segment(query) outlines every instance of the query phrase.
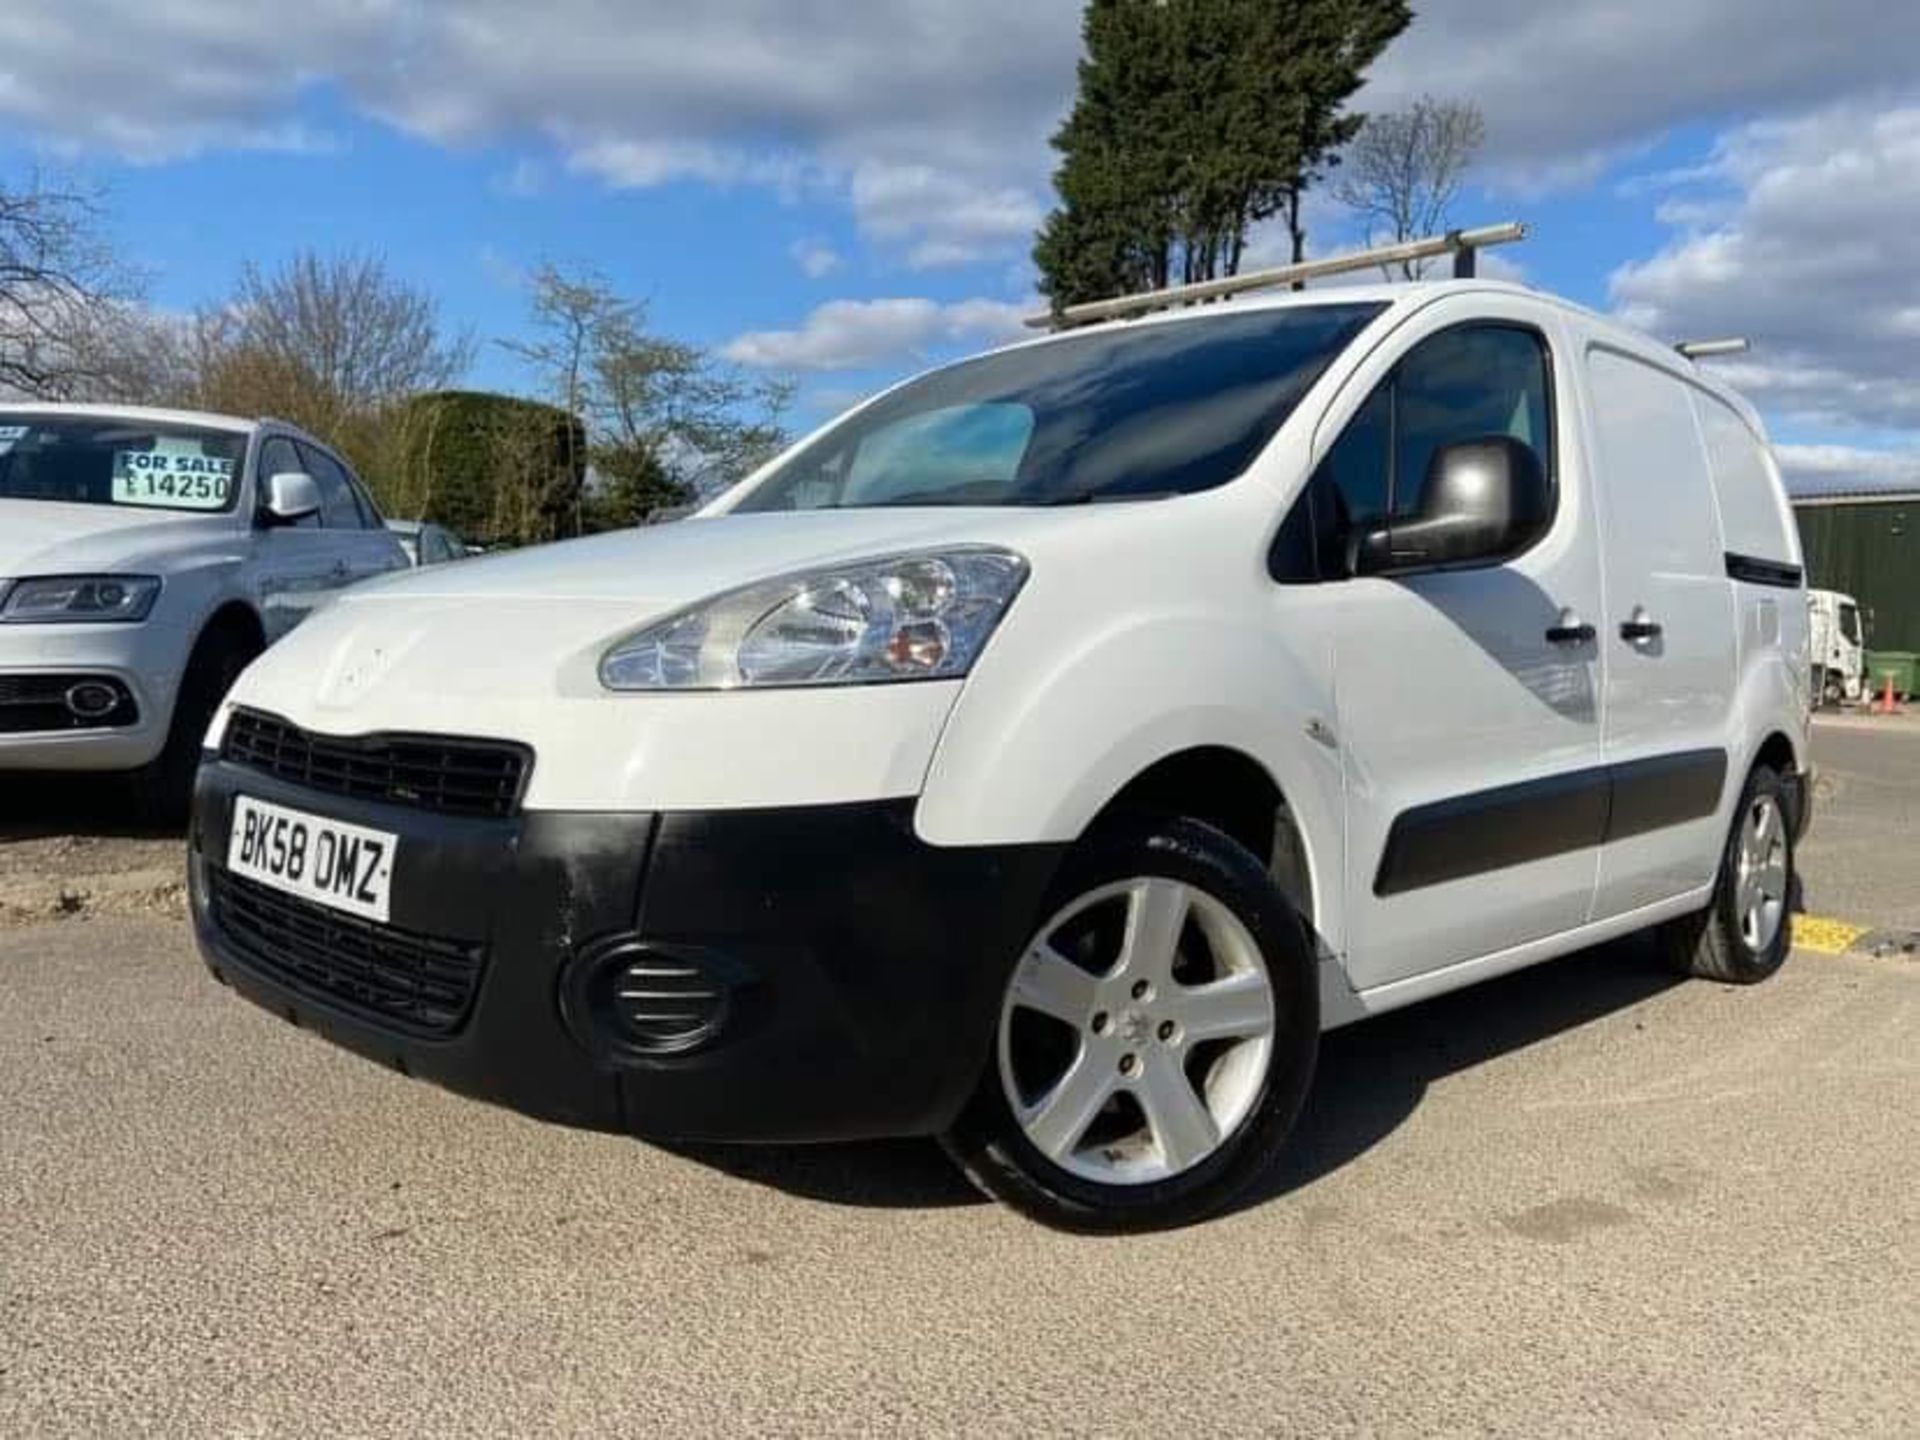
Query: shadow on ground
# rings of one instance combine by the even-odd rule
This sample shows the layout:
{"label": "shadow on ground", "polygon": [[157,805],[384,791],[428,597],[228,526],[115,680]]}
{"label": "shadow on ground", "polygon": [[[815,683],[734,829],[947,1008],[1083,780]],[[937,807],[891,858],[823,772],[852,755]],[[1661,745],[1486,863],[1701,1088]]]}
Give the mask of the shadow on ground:
{"label": "shadow on ground", "polygon": [[0,774],[0,842],[79,835],[101,838],[161,839],[183,835],[183,828],[156,825],[139,818],[125,778],[111,775],[11,773]]}
{"label": "shadow on ground", "polygon": [[[1293,1138],[1277,1166],[1241,1200],[1240,1208],[1258,1206],[1332,1173],[1387,1139],[1416,1111],[1430,1085],[1449,1076],[1629,1008],[1679,983],[1646,937],[1637,937],[1533,968],[1332,1033],[1324,1041],[1318,1074]],[[800,1196],[854,1208],[931,1208],[981,1202],[979,1196],[931,1140],[787,1148],[677,1146],[677,1153],[730,1174]]]}

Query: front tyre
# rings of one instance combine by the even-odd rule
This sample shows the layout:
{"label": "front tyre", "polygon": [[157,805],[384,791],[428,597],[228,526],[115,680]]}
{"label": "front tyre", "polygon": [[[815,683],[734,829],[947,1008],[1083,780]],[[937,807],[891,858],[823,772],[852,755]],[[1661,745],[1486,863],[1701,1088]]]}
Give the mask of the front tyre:
{"label": "front tyre", "polygon": [[1662,925],[1658,935],[1671,963],[1683,974],[1734,984],[1753,984],[1771,977],[1784,963],[1791,949],[1792,899],[1795,893],[1794,841],[1782,778],[1763,764],[1749,777],[1725,848],[1712,901],[1706,910]]}
{"label": "front tyre", "polygon": [[1007,980],[991,1057],[974,1098],[945,1143],[971,1178],[988,1193],[1047,1225],[1087,1233],[1165,1228],[1191,1222],[1226,1206],[1274,1159],[1294,1124],[1313,1072],[1319,1041],[1318,982],[1313,942],[1258,860],[1221,831],[1192,820],[1169,818],[1134,823],[1090,836],[1068,861],[1042,922]]}

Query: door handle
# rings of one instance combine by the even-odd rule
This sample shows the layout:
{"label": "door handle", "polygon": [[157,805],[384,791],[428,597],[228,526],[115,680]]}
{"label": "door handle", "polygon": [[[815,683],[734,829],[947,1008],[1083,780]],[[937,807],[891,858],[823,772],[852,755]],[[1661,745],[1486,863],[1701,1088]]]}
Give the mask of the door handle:
{"label": "door handle", "polygon": [[1636,606],[1629,619],[1620,625],[1621,638],[1631,643],[1638,643],[1659,638],[1663,632],[1663,627],[1652,619],[1643,607]]}
{"label": "door handle", "polygon": [[1581,645],[1593,642],[1597,634],[1595,627],[1589,623],[1583,622],[1572,607],[1563,608],[1556,623],[1545,631],[1545,639],[1552,645]]}
{"label": "door handle", "polygon": [[350,566],[343,560],[336,560],[332,567],[332,574],[337,578],[346,578],[350,573]]}

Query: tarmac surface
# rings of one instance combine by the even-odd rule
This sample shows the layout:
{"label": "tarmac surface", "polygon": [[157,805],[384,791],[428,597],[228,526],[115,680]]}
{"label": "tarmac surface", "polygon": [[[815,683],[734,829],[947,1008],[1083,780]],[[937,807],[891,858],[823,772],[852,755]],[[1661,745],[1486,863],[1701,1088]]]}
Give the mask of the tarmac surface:
{"label": "tarmac surface", "polygon": [[1806,899],[1809,910],[1888,930],[1920,931],[1920,715],[1883,718],[1859,716],[1816,721],[1815,761],[1819,769],[1814,826],[1800,850],[1799,864],[1809,890]]}
{"label": "tarmac surface", "polygon": [[[592,1432],[1129,1433],[1180,1426],[1204,1433],[1920,1433],[1920,960],[1799,953],[1775,981],[1747,991],[1672,980],[1642,940],[1597,949],[1330,1036],[1297,1142],[1262,1192],[1236,1214],[1176,1233],[1108,1241],[1060,1237],[976,1199],[931,1143],[685,1154],[542,1126],[407,1080],[328,1047],[213,985],[164,901],[149,896],[0,921],[0,1434],[567,1434]],[[1802,861],[1810,906],[1878,927],[1914,923],[1920,740],[1899,730],[1821,725],[1815,750],[1830,786]],[[151,870],[165,837],[64,837],[30,822],[0,840],[0,897],[23,894],[35,846],[77,895],[123,843]]]}

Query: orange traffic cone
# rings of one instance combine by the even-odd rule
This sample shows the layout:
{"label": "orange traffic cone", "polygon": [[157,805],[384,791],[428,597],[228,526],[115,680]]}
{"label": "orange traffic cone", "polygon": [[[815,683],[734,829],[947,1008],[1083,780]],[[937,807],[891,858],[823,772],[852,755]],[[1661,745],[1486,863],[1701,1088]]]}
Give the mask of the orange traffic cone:
{"label": "orange traffic cone", "polygon": [[1895,703],[1894,680],[1893,674],[1890,670],[1885,675],[1884,691],[1879,713],[1889,716],[1895,714]]}

